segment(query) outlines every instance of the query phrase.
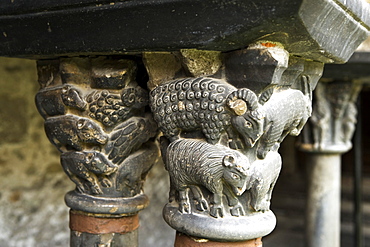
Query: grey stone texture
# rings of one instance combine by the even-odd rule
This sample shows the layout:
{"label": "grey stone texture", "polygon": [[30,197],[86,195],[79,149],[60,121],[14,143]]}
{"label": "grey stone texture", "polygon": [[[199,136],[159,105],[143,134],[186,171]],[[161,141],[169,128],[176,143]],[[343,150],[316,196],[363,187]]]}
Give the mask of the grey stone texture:
{"label": "grey stone texture", "polygon": [[[74,185],[63,171],[59,161],[59,152],[48,140],[44,132],[43,120],[37,111],[34,100],[38,87],[35,61],[29,60],[9,58],[0,58],[0,177],[0,247],[64,247],[69,246],[70,232],[68,226],[68,208],[64,202],[64,194],[74,189]],[[167,202],[169,185],[168,176],[161,163],[157,163],[149,174],[145,186],[145,192],[151,200],[149,207],[140,213],[140,222],[141,226],[139,232],[140,246],[158,246],[169,247],[173,244],[175,233],[164,221],[162,217],[162,206]]]}
{"label": "grey stone texture", "polygon": [[35,61],[27,60],[0,58],[0,99],[1,103],[0,114],[0,171],[1,177],[0,184],[1,188],[0,201],[0,246],[6,247],[39,246],[67,246],[69,241],[68,216],[68,209],[64,203],[64,193],[74,187],[66,178],[59,163],[59,156],[57,150],[51,146],[44,133],[43,126],[43,120],[37,111],[34,102],[34,96],[38,89]]}

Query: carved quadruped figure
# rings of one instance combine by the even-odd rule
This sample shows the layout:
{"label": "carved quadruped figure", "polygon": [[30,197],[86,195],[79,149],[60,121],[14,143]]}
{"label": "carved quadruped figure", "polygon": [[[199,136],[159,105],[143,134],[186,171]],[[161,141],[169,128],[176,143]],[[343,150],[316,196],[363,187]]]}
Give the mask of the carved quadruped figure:
{"label": "carved quadruped figure", "polygon": [[[251,236],[264,236],[272,230],[276,222],[270,207],[271,195],[281,169],[281,158],[278,152],[279,145],[288,134],[298,135],[311,114],[311,92],[316,83],[311,75],[321,71],[316,64],[306,68],[307,62],[303,59],[296,59],[293,64],[298,66],[285,74],[289,56],[282,46],[267,42],[253,48],[235,52],[231,52],[224,57],[224,65],[217,74],[208,77],[186,78],[165,81],[153,88],[149,95],[149,102],[154,118],[163,134],[161,138],[161,150],[165,165],[169,173],[171,187],[168,202],[164,208],[164,217],[167,223],[177,230],[189,235],[225,241],[251,239]],[[263,58],[253,58],[262,54]],[[264,229],[254,227],[262,225]],[[246,69],[245,64],[251,65]]]}
{"label": "carved quadruped figure", "polygon": [[[140,86],[135,80],[137,65],[133,60],[119,58],[99,57],[95,58],[85,57],[83,58],[63,58],[51,61],[52,66],[45,66],[46,62],[40,63],[39,72],[42,73],[40,84],[42,88],[36,96],[36,104],[41,114],[45,119],[45,131],[51,143],[55,145],[61,153],[61,163],[65,172],[76,185],[76,190],[67,194],[66,199],[67,205],[71,205],[72,209],[94,213],[113,213],[106,210],[113,199],[117,202],[121,200],[122,204],[118,203],[115,213],[120,214],[138,212],[147,205],[147,197],[143,193],[142,189],[145,178],[150,169],[157,160],[159,151],[154,139],[157,134],[157,126],[148,110],[148,91]],[[96,205],[91,208],[90,203]]]}
{"label": "carved quadruped figure", "polygon": [[[201,192],[198,187],[204,187],[210,191],[213,196],[210,202],[211,205],[209,214],[214,217],[220,217],[224,216],[222,200],[225,185],[230,191],[226,194],[231,208],[232,214],[237,214],[240,206],[235,198],[242,195],[246,189],[246,182],[249,174],[248,170],[250,166],[248,159],[240,152],[218,145],[209,144],[203,141],[180,139],[169,144],[166,151],[165,165],[170,175],[171,181],[171,190],[178,190],[179,210],[182,213],[192,213],[191,204],[189,200],[189,189],[191,189],[199,205],[202,209],[206,209],[207,205]],[[243,208],[239,210],[243,215]],[[172,195],[176,194],[172,191]],[[236,200],[237,204],[234,204]]]}
{"label": "carved quadruped figure", "polygon": [[105,187],[109,187],[112,185],[109,179],[106,178],[106,176],[112,174],[117,170],[117,166],[110,162],[102,153],[93,151],[85,151],[81,152],[77,151],[70,151],[61,154],[61,163],[64,170],[69,176],[72,181],[75,182],[77,190],[82,193],[103,194],[100,184]]}
{"label": "carved quadruped figure", "polygon": [[313,104],[313,112],[312,116],[309,121],[311,123],[316,127],[312,129],[312,133],[314,142],[314,148],[318,150],[322,150],[324,148],[326,140],[325,139],[329,128],[330,116],[330,107],[328,103],[325,99],[325,88],[322,84],[318,84],[315,93],[315,100]]}
{"label": "carved quadruped figure", "polygon": [[200,78],[188,78],[171,81],[160,85],[150,92],[150,105],[160,129],[166,137],[173,141],[179,138],[181,132],[188,131],[201,130],[207,141],[212,144],[216,144],[220,141],[221,137],[228,128],[233,127],[242,136],[247,147],[253,147],[262,134],[263,130],[263,114],[260,110],[257,97],[254,92],[248,89],[237,89],[231,85],[222,80],[211,78],[202,77]]}
{"label": "carved quadruped figure", "polygon": [[40,114],[45,119],[50,116],[62,115],[67,112],[67,107],[74,108],[80,110],[85,110],[86,106],[86,102],[81,96],[81,92],[77,89],[71,85],[65,84],[66,85],[47,88],[39,91],[36,95],[36,104]]}
{"label": "carved quadruped figure", "polygon": [[45,121],[45,130],[50,141],[53,144],[62,152],[69,150],[76,150],[81,151],[83,148],[85,143],[88,144],[96,145],[96,146],[105,144],[108,139],[107,135],[99,125],[87,118],[83,118],[72,115],[66,115],[62,116],[50,117]]}
{"label": "carved quadruped figure", "polygon": [[295,136],[299,135],[303,127],[311,115],[312,110],[310,97],[311,91],[306,77],[302,76],[302,83],[306,89],[303,94],[300,90],[292,89],[288,89],[273,93],[270,98],[262,107],[265,113],[264,133],[261,138],[257,150],[257,158],[264,159],[269,151],[276,151],[283,140],[288,134]]}
{"label": "carved quadruped figure", "polygon": [[280,155],[276,152],[269,152],[264,160],[257,160],[252,163],[250,170],[250,175],[247,181],[247,189],[250,193],[250,204],[254,210],[263,212],[270,210],[270,203],[272,192],[277,180],[280,173],[282,163]]}
{"label": "carved quadruped figure", "polygon": [[355,127],[357,111],[355,104],[358,94],[361,89],[361,84],[343,81],[332,81],[330,82],[322,82],[318,84],[313,99],[313,113],[308,125],[305,127],[306,135],[301,139],[301,143],[300,147],[306,151],[315,152],[341,153],[349,150],[352,146],[351,139],[353,135]]}

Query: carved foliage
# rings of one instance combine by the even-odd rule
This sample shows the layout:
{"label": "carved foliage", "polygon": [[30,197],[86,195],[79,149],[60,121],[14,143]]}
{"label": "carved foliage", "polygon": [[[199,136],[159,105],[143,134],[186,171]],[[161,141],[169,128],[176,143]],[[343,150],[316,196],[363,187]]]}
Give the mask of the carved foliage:
{"label": "carved foliage", "polygon": [[[142,184],[145,176],[158,157],[158,149],[155,143],[151,140],[157,133],[157,127],[150,113],[145,113],[145,108],[148,104],[148,92],[135,82],[136,65],[130,60],[118,60],[106,58],[76,58],[72,59],[60,59],[59,63],[44,61],[38,63],[41,89],[36,96],[36,104],[40,113],[45,119],[45,130],[49,139],[58,149],[61,153],[61,165],[70,178],[76,185],[76,190],[80,193],[84,193],[96,196],[119,197],[131,197],[142,193]],[[55,69],[57,63],[60,70]]]}

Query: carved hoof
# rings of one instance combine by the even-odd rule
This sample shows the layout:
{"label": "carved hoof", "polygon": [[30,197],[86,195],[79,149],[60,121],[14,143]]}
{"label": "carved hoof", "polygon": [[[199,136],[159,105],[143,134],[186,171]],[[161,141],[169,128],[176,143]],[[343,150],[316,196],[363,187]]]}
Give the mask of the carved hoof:
{"label": "carved hoof", "polygon": [[230,210],[231,215],[234,216],[238,217],[240,216],[244,216],[245,214],[245,212],[242,206],[241,205],[237,205],[233,207]]}
{"label": "carved hoof", "polygon": [[111,181],[109,179],[105,178],[101,180],[101,184],[102,186],[108,188],[106,187],[111,187],[112,185]]}
{"label": "carved hoof", "polygon": [[204,199],[200,199],[202,200],[197,200],[196,209],[200,211],[204,211],[208,209],[208,204],[206,200]]}
{"label": "carved hoof", "polygon": [[77,184],[76,186],[76,190],[81,193],[86,193],[86,190],[83,184],[79,184],[81,185]]}
{"label": "carved hoof", "polygon": [[251,206],[258,212],[259,211],[266,212],[264,211],[269,211],[270,203],[269,201],[264,200],[258,203],[254,203],[256,204]]}
{"label": "carved hoof", "polygon": [[94,185],[91,189],[92,194],[103,194],[102,190],[101,189],[97,184],[95,187]]}
{"label": "carved hoof", "polygon": [[291,130],[289,134],[293,136],[297,136],[301,133],[300,132],[299,130],[295,128],[296,129]]}
{"label": "carved hoof", "polygon": [[222,206],[220,205],[217,206],[215,205],[211,207],[210,211],[210,215],[213,217],[217,218],[222,217],[224,216]]}
{"label": "carved hoof", "polygon": [[268,150],[266,150],[258,149],[257,152],[257,157],[260,159],[264,159],[266,156],[268,152]]}
{"label": "carved hoof", "polygon": [[191,212],[190,204],[187,202],[182,202],[184,203],[180,203],[179,207],[179,211],[183,214],[190,214]]}

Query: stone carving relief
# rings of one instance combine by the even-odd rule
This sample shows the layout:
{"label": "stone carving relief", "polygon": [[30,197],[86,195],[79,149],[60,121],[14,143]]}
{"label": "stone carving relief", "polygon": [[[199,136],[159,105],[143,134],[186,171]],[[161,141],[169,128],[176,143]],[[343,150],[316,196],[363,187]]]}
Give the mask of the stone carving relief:
{"label": "stone carving relief", "polygon": [[[164,209],[164,218],[172,227],[189,235],[223,241],[239,241],[267,235],[275,227],[275,218],[269,207],[273,188],[277,180],[281,167],[281,158],[278,152],[279,145],[287,135],[298,135],[311,114],[311,93],[317,82],[318,75],[312,71],[321,71],[322,64],[306,66],[307,62],[299,59],[295,62],[300,64],[302,71],[293,73],[288,69],[288,54],[279,46],[258,44],[242,52],[237,52],[236,62],[230,61],[232,54],[228,57],[226,71],[203,77],[186,77],[163,82],[150,91],[149,103],[159,130],[164,134],[161,138],[161,150],[166,169],[169,173],[171,186],[168,203]],[[220,74],[228,74],[227,69],[243,73],[243,68],[238,68],[240,61],[249,60],[244,63],[254,64],[250,56],[257,53],[264,54],[264,63],[254,66],[262,74],[266,68],[272,70],[269,76],[261,76],[264,80],[262,85],[253,89],[239,86],[250,84],[255,78],[246,78],[234,83],[233,78],[239,78],[235,72],[231,77],[219,77]],[[257,229],[255,225],[264,225]],[[276,65],[271,69],[272,64]]]}
{"label": "stone carving relief", "polygon": [[[39,80],[41,88],[36,97],[36,104],[39,111],[45,120],[45,130],[48,138],[58,149],[61,153],[61,163],[64,170],[69,177],[76,185],[76,190],[67,194],[66,199],[67,204],[73,209],[94,213],[105,213],[128,214],[134,213],[145,207],[148,201],[142,190],[143,182],[152,165],[156,162],[159,152],[158,146],[154,140],[157,134],[157,126],[148,110],[148,91],[139,85],[135,80],[137,65],[133,60],[104,57],[95,58],[68,58],[56,60],[38,61]],[[124,202],[132,202],[129,206],[120,205]],[[112,202],[115,208],[112,212]]]}
{"label": "stone carving relief", "polygon": [[304,135],[301,139],[300,149],[301,148],[306,151],[313,152],[341,153],[350,150],[352,146],[351,139],[353,135],[355,128],[357,112],[356,103],[357,97],[361,89],[362,85],[351,82],[323,82],[319,83],[314,95],[313,106],[313,112],[312,116],[304,130]]}

